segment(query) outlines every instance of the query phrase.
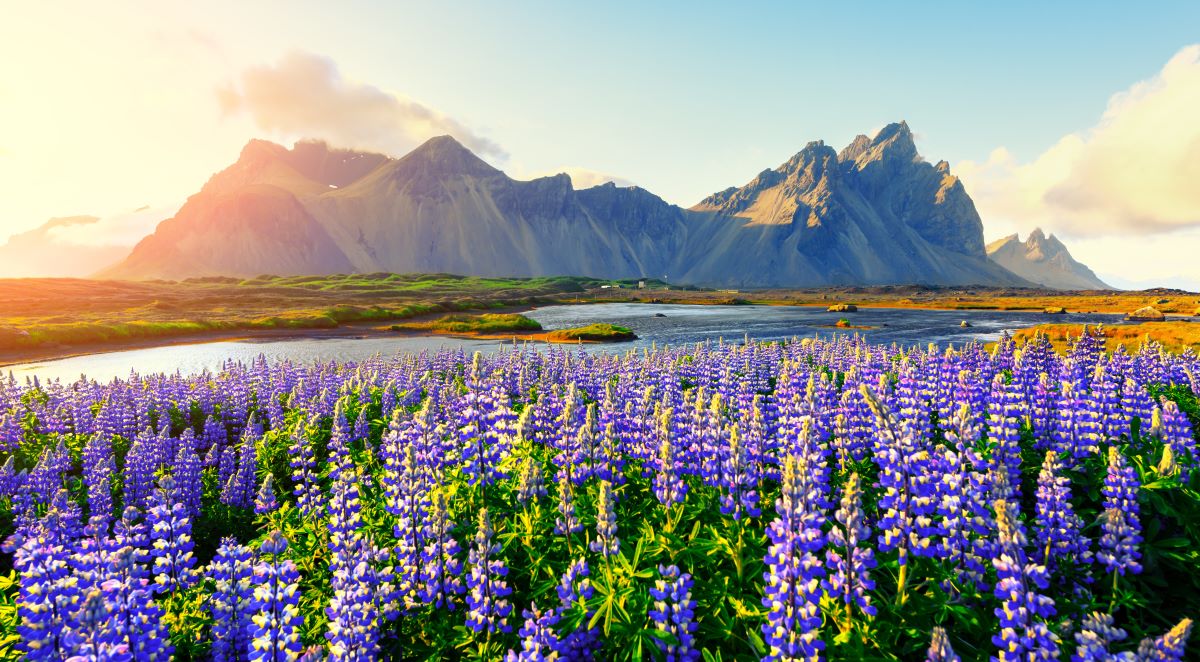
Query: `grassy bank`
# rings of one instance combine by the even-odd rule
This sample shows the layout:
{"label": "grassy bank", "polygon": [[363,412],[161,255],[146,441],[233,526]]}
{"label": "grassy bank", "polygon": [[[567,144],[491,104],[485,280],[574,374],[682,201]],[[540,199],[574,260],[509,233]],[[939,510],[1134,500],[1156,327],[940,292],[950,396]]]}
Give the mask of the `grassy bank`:
{"label": "grassy bank", "polygon": [[463,277],[445,274],[359,274],[347,275],[292,277],[262,276],[250,279],[200,278],[181,281],[99,281],[80,279],[2,279],[0,285],[0,361],[16,360],[24,356],[66,354],[72,350],[120,346],[124,344],[243,332],[334,329],[349,324],[404,320],[434,314],[492,310],[554,303],[565,297],[580,296],[612,282],[586,278],[552,277],[523,279]]}
{"label": "grassy bank", "polygon": [[[1162,344],[1168,350],[1178,352],[1189,348],[1200,350],[1200,323],[1184,321],[1167,321],[1130,325],[1119,325],[1089,328],[1094,332],[1102,333],[1105,339],[1106,349],[1111,352],[1121,345],[1131,352],[1149,339]],[[1076,338],[1080,337],[1088,327],[1080,324],[1047,324],[1016,331],[1013,338],[1020,344],[1032,339],[1037,333],[1043,333],[1057,349],[1063,350]]]}
{"label": "grassy bank", "polygon": [[[529,306],[558,303],[636,302],[717,305],[755,304],[828,306],[840,303],[860,306],[973,310],[1039,310],[1060,305],[1071,312],[1130,312],[1148,304],[1168,314],[1193,314],[1200,305],[1200,295],[1168,290],[1120,293],[1104,292],[1067,293],[1022,289],[936,288],[913,286],[736,291],[681,288],[648,278],[641,290],[638,281],[567,277],[513,278],[464,277],[447,274],[401,274],[379,273],[319,276],[260,276],[246,279],[214,277],[172,281],[101,281],[81,279],[0,279],[0,364],[32,358],[48,358],[82,352],[219,337],[312,329],[335,333],[345,325],[382,324],[464,312],[513,312]],[[596,338],[607,341],[621,335],[599,330]],[[1070,323],[1070,316],[1047,319]]]}
{"label": "grassy bank", "polygon": [[550,331],[547,338],[552,342],[569,342],[576,341],[611,342],[633,340],[637,338],[631,329],[624,327],[607,323],[595,323],[582,327]]}
{"label": "grassy bank", "polygon": [[404,330],[458,333],[482,333],[486,334],[508,332],[531,331],[542,331],[541,323],[519,314],[498,314],[464,315],[445,315],[435,320],[398,324],[390,327],[394,330]]}

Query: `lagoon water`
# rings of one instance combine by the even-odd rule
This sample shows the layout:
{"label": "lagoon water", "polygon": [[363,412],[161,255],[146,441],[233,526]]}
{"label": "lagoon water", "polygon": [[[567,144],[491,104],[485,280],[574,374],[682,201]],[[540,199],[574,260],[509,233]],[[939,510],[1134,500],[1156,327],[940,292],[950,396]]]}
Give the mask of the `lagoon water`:
{"label": "lagoon water", "polygon": [[[831,313],[817,307],[785,306],[727,306],[614,303],[546,306],[526,313],[548,329],[566,328],[607,321],[633,329],[640,339],[629,343],[583,346],[587,351],[618,351],[651,346],[674,346],[719,338],[739,343],[745,337],[761,341],[821,335],[860,333],[872,342],[905,345],[947,344],[997,340],[1002,333],[1050,321],[1115,324],[1122,318],[1116,314],[1074,314],[1063,317],[1049,317],[1037,311],[925,310],[890,308],[865,308],[856,313]],[[192,374],[206,370],[217,371],[228,360],[248,362],[263,354],[268,360],[307,363],[318,361],[358,361],[375,356],[463,347],[464,351],[493,351],[503,346],[502,342],[438,337],[397,336],[393,337],[341,338],[303,337],[257,341],[222,341],[111,352],[1,367],[0,373],[11,371],[19,379],[35,375],[42,379],[74,380],[83,375],[101,382],[128,376],[131,372]],[[843,317],[855,325],[878,327],[864,330],[827,329]],[[965,320],[971,327],[959,326]]]}

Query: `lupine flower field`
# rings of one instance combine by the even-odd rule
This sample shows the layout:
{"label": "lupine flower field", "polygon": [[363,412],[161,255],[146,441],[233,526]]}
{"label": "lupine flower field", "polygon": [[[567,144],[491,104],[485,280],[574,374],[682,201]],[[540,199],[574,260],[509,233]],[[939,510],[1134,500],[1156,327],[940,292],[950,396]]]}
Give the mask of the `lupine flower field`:
{"label": "lupine flower field", "polygon": [[875,346],[858,339],[700,345],[615,354],[519,348],[474,357],[453,352],[310,366],[258,362],[191,377],[134,374],[108,384],[0,381],[0,520],[4,539],[0,654],[7,660],[592,659],[738,660],[885,659],[920,660],[1180,660],[1200,605],[1200,465],[1196,438],[1200,361],[1194,353],[1169,354],[1153,343],[1106,356],[1098,339],[1085,335],[1060,355],[1042,337],[1018,348],[1006,337],[990,352],[975,344],[948,350]]}

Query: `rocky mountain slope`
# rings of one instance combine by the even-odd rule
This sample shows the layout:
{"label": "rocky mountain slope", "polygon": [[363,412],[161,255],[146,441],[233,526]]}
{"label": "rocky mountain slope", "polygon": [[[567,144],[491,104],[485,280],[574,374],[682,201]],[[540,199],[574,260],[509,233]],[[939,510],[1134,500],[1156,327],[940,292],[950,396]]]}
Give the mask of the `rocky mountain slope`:
{"label": "rocky mountain slope", "polygon": [[1073,258],[1063,243],[1052,234],[1048,238],[1039,227],[1029,234],[1025,242],[1021,242],[1017,234],[1007,236],[988,245],[987,252],[991,260],[1026,279],[1043,286],[1063,290],[1113,289],[1097,277],[1091,269]]}
{"label": "rocky mountain slope", "polygon": [[615,278],[651,276],[682,283],[746,287],[907,283],[1017,285],[1027,282],[986,259],[978,214],[962,187],[943,164],[931,166],[919,157],[906,124],[892,124],[871,140],[862,135],[841,153],[814,142],[778,169],[765,171],[745,187],[727,189],[684,211],[641,188],[606,185],[575,191],[567,174],[518,182],[486,163],[450,137],[434,138],[401,159],[331,149],[319,143],[300,143],[292,150],[257,140],[247,145],[236,164],[216,175],[170,219],[103,275],[126,278],[393,271],[525,276],[564,274]]}

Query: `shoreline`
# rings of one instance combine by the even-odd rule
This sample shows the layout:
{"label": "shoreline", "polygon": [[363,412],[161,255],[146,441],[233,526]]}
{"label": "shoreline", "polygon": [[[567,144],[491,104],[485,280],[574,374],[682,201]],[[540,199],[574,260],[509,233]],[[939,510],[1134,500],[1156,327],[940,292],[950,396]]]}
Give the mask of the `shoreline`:
{"label": "shoreline", "polygon": [[[16,349],[0,350],[0,369],[19,364],[53,361],[87,355],[104,354],[124,351],[217,342],[347,338],[375,338],[402,335],[411,337],[434,336],[465,339],[568,344],[611,344],[604,341],[552,340],[546,337],[550,332],[455,333],[430,330],[391,330],[390,324],[435,319],[446,314],[444,309],[401,318],[346,322],[332,328],[312,327],[257,329],[214,329],[174,335],[168,334],[141,338],[62,345],[47,345]],[[697,291],[675,291],[654,291],[652,296],[612,296],[608,293],[593,297],[557,297],[549,302],[464,311],[469,314],[496,313],[525,313],[546,305],[591,305],[607,303],[639,304],[648,306],[663,305],[728,306],[790,306],[812,308],[824,308],[836,303],[853,302],[861,309],[936,310],[966,313],[985,312],[1038,313],[1037,306],[952,305],[967,302],[940,300],[914,301],[907,299],[880,300],[878,294],[835,296],[816,301],[807,295],[793,299],[767,296],[761,299],[738,299],[735,304],[724,294],[705,297]],[[1069,323],[1070,313],[1117,313],[1117,310],[1074,310],[1065,315],[1046,314],[1046,324]],[[860,327],[853,325],[849,327],[836,327],[851,330]],[[829,312],[831,317],[848,313]],[[1187,317],[1170,315],[1176,319]]]}

